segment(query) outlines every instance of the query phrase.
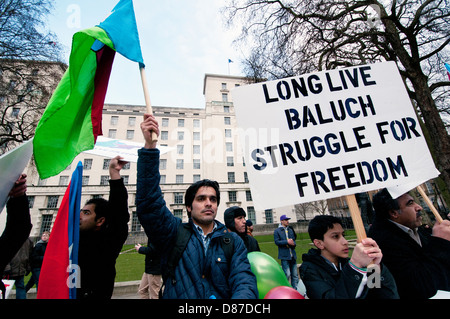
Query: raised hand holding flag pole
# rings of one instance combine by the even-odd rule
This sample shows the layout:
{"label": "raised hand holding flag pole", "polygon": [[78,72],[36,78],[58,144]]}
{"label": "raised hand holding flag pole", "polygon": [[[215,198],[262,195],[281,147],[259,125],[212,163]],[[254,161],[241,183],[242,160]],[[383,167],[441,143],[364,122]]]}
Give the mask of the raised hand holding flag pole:
{"label": "raised hand holding flag pole", "polygon": [[[132,0],[121,0],[112,11],[112,14],[98,25],[106,31],[116,45],[115,50],[131,60],[139,63],[140,72],[147,112],[148,114],[153,114],[148,88],[144,63],[140,47],[140,43]],[[152,141],[157,142],[157,136],[155,132],[152,132]],[[122,18],[124,15],[130,18],[124,22]],[[133,29],[132,33],[128,32]],[[135,45],[137,42],[138,46]]]}
{"label": "raised hand holding flag pole", "polygon": [[[143,61],[132,0],[121,0],[114,8],[111,14],[98,26],[78,32],[74,35],[69,63],[69,67],[63,77],[49,102],[45,111],[36,129],[33,145],[33,151],[37,169],[41,178],[44,179],[58,174],[68,166],[79,153],[88,150],[93,149],[98,135],[102,135],[101,124],[103,107],[115,52],[119,53],[132,61],[138,62],[141,69],[141,76],[145,75]],[[147,90],[145,78],[143,77],[144,91],[148,112],[152,112]]]}

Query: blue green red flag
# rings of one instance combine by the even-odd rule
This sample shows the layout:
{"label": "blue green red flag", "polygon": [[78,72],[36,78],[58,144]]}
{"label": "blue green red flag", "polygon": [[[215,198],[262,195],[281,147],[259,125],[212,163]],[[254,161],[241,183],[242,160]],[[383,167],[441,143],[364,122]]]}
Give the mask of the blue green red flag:
{"label": "blue green red flag", "polygon": [[83,151],[93,149],[98,135],[102,135],[101,123],[103,107],[113,62],[116,51],[143,67],[143,61],[132,0],[121,0],[116,6],[108,18],[98,26],[81,31],[74,34],[68,68],[52,96],[37,126],[33,143],[33,152],[37,169],[41,179],[45,179],[58,174],[69,166],[76,156]]}

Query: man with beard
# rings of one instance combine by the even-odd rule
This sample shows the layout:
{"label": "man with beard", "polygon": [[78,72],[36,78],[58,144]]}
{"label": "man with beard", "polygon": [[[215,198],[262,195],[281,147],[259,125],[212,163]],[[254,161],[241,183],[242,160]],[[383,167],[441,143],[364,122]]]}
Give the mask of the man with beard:
{"label": "man with beard", "polygon": [[414,201],[412,196],[406,193],[395,199],[392,198],[387,189],[383,189],[373,196],[373,206],[375,210],[375,220],[367,235],[377,242],[383,253],[383,260],[393,275],[397,285],[399,295],[401,299],[421,299],[433,297],[438,290],[450,291],[450,221],[445,220],[441,223],[435,223],[431,233],[421,229],[422,219],[421,215],[422,207]]}
{"label": "man with beard", "polygon": [[260,251],[259,245],[256,239],[247,234],[246,218],[245,220],[246,215],[245,211],[241,207],[233,206],[226,209],[224,213],[224,222],[229,231],[237,233],[241,238],[243,240],[248,252],[249,253],[255,251]]}

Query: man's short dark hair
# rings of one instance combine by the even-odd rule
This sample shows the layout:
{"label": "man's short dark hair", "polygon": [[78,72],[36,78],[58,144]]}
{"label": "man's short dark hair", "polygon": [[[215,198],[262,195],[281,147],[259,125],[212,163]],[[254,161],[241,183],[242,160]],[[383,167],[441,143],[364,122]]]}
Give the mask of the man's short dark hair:
{"label": "man's short dark hair", "polygon": [[93,204],[95,205],[95,209],[94,209],[96,216],[95,220],[97,220],[102,217],[106,217],[104,218],[107,219],[108,211],[108,201],[103,198],[93,198],[89,200],[88,200],[85,205]]}
{"label": "man's short dark hair", "polygon": [[372,203],[377,219],[382,220],[389,219],[389,211],[394,210],[399,210],[400,208],[397,200],[392,198],[392,197],[385,187],[373,196]]}
{"label": "man's short dark hair", "polygon": [[340,219],[334,216],[328,215],[318,215],[313,218],[309,223],[308,227],[308,231],[311,241],[315,239],[323,240],[324,239],[324,235],[328,230],[333,228],[334,224],[338,224],[342,226],[342,223]]}
{"label": "man's short dark hair", "polygon": [[[220,203],[220,195],[219,184],[215,181],[207,179],[203,179],[194,183],[186,190],[185,197],[185,206],[187,207],[191,207],[198,189],[202,187],[211,187],[215,189],[217,201],[217,205],[221,204]],[[190,211],[188,211],[188,217],[192,216],[191,215]]]}

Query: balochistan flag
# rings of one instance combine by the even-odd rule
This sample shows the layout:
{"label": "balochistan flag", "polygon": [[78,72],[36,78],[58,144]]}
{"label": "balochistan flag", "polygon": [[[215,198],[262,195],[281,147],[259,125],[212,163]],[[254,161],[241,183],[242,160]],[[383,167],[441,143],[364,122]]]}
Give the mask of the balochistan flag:
{"label": "balochistan flag", "polygon": [[80,209],[82,182],[83,165],[80,161],[72,175],[71,181],[66,191],[56,217],[47,246],[40,273],[37,299],[76,299],[76,289],[80,284],[80,273],[78,267],[79,229]]}
{"label": "balochistan flag", "polygon": [[37,126],[33,143],[33,151],[37,169],[42,180],[58,174],[68,166],[78,154],[86,150],[93,149],[98,135],[102,135],[101,123],[103,106],[113,62],[116,51],[133,61],[138,62],[140,66],[144,67],[132,0],[120,0],[107,19],[98,26],[78,32],[74,34],[68,68],[52,96],[41,119]]}
{"label": "balochistan flag", "polygon": [[445,67],[447,71],[447,74],[450,81],[450,65],[446,63],[444,63]]}

